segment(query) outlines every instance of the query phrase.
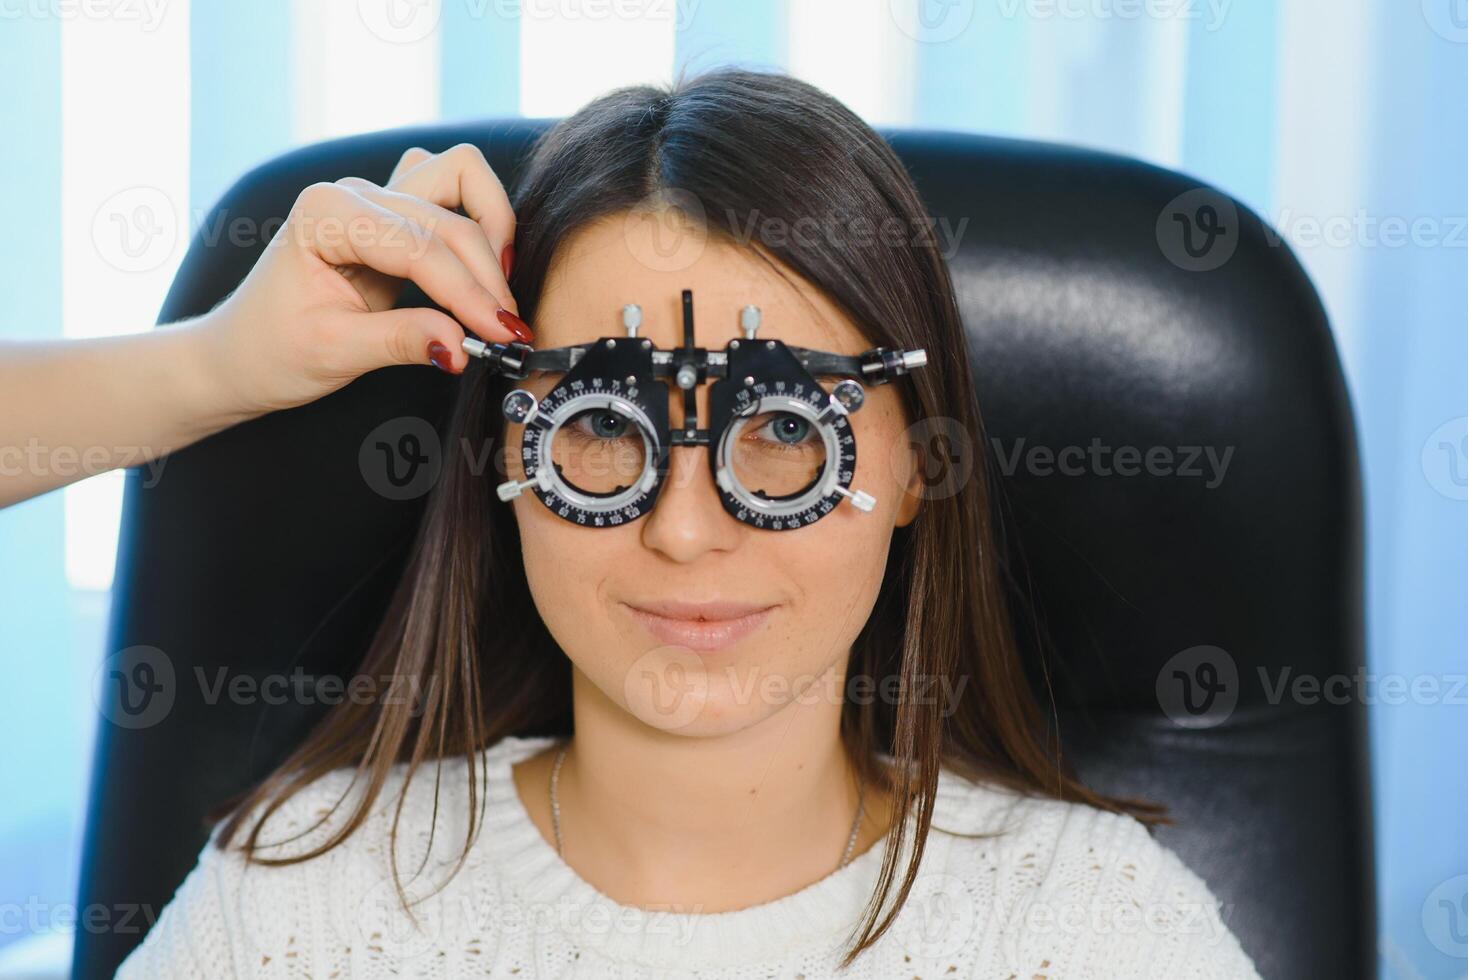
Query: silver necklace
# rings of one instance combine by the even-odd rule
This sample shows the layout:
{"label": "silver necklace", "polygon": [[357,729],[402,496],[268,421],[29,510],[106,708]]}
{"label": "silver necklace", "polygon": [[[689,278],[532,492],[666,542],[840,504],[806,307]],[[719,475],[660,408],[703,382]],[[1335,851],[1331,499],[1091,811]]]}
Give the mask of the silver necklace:
{"label": "silver necklace", "polygon": [[[559,772],[569,745],[563,745],[558,752],[552,770],[550,784],[550,800],[553,828],[558,856],[562,854],[563,844],[560,822],[560,811],[557,788]],[[863,779],[859,784],[856,812],[846,847],[838,867],[844,867],[850,860],[858,838],[863,810],[863,800],[865,783]]]}

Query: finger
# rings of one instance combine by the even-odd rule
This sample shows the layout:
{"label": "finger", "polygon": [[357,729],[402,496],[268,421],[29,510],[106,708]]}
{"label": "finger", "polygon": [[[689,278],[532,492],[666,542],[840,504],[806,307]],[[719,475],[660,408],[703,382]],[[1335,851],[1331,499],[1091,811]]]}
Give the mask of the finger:
{"label": "finger", "polygon": [[469,357],[462,349],[464,331],[454,319],[438,311],[423,306],[368,313],[342,313],[334,331],[338,349],[342,356],[341,369],[353,377],[378,368],[401,364],[432,364],[430,345],[442,345],[445,351],[439,353],[439,360],[450,364],[451,373],[460,374],[467,366]]}
{"label": "finger", "polygon": [[514,240],[516,221],[510,200],[502,184],[478,147],[468,143],[461,143],[438,155],[433,155],[396,175],[388,184],[388,189],[412,195],[446,208],[461,208],[484,228],[497,256],[503,256],[505,248]]}
{"label": "finger", "polygon": [[478,223],[458,213],[409,195],[387,190],[360,178],[350,177],[336,181],[368,200],[413,221],[442,238],[483,286],[497,297],[503,307],[510,310],[512,298],[494,249]]}
{"label": "finger", "polygon": [[414,146],[405,151],[395,166],[389,179],[389,183],[398,178],[403,172],[414,167],[433,156],[430,152],[421,147]]}
{"label": "finger", "polygon": [[412,220],[383,207],[336,183],[322,183],[309,186],[301,195],[290,219],[296,226],[294,233],[312,257],[331,266],[362,265],[397,278],[413,280],[436,304],[443,306],[481,337],[507,341],[515,336],[496,316],[501,304],[496,296],[484,288],[443,239]]}
{"label": "finger", "polygon": [[403,280],[389,276],[363,265],[349,265],[337,268],[336,272],[351,285],[361,299],[368,311],[385,310],[393,307],[402,290]]}

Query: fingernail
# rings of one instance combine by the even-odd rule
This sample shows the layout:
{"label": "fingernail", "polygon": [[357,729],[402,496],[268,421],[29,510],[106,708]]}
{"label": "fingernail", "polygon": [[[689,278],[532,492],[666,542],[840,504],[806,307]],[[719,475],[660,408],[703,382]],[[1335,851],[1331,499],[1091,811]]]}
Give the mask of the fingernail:
{"label": "fingernail", "polygon": [[500,257],[503,271],[506,281],[510,278],[512,271],[514,262],[515,254],[513,242],[510,242],[505,245]]}
{"label": "fingernail", "polygon": [[534,339],[532,332],[526,323],[518,316],[505,309],[499,308],[496,314],[500,323],[516,335],[518,339],[525,343],[532,343]]}
{"label": "fingernail", "polygon": [[458,373],[453,367],[451,350],[441,343],[434,341],[429,344],[428,349],[429,360],[434,366],[447,373],[454,374]]}

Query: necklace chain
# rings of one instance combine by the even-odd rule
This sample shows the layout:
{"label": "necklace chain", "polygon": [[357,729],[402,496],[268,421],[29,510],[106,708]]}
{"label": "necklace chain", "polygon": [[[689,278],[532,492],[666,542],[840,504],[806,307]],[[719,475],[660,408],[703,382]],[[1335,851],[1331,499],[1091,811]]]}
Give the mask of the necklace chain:
{"label": "necklace chain", "polygon": [[[558,752],[552,769],[550,783],[550,803],[557,854],[562,855],[563,844],[560,820],[560,809],[557,791],[559,772],[570,743],[562,746]],[[865,781],[861,780],[858,786],[858,798],[856,811],[848,840],[838,868],[843,867],[849,862],[858,839],[863,811],[863,801]]]}

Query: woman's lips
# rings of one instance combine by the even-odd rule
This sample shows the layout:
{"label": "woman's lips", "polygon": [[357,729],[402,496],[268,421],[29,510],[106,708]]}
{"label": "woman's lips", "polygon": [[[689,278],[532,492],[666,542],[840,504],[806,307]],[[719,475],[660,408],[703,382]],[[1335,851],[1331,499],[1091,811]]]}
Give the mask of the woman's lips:
{"label": "woman's lips", "polygon": [[630,604],[625,604],[635,619],[663,643],[682,646],[697,651],[715,651],[731,646],[760,627],[768,618],[774,606],[754,610],[738,615],[731,615],[727,608],[714,608],[709,610],[722,618],[716,618],[705,613],[703,619],[692,618],[701,614],[687,607],[679,607],[676,615],[665,615]]}

